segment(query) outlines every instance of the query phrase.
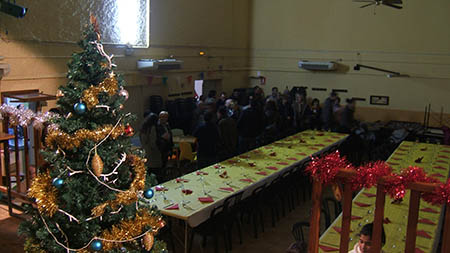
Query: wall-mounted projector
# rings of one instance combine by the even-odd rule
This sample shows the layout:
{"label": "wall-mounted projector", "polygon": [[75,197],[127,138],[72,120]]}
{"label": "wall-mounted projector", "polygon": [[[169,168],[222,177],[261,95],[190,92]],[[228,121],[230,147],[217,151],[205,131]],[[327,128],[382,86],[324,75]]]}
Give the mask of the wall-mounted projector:
{"label": "wall-mounted projector", "polygon": [[336,70],[337,68],[337,64],[333,62],[315,62],[303,61],[299,61],[298,63],[298,67],[304,69],[308,70],[321,71],[329,71]]}
{"label": "wall-mounted projector", "polygon": [[137,61],[137,66],[138,70],[146,71],[147,70],[151,71],[158,70],[172,70],[181,69],[183,64],[183,61],[174,59],[163,59],[159,60],[153,59],[141,59]]}
{"label": "wall-mounted projector", "polygon": [[17,5],[14,3],[12,3],[8,0],[9,1],[4,0],[0,0],[0,12],[3,12],[9,15],[13,16],[17,18],[23,18],[26,14],[28,9],[18,5]]}

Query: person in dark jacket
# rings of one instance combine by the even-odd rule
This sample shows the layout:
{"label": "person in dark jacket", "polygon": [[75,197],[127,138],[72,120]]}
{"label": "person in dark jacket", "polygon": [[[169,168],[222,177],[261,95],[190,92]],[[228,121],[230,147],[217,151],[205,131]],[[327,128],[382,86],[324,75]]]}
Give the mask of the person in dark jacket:
{"label": "person in dark jacket", "polygon": [[352,99],[347,99],[346,101],[347,103],[342,112],[339,124],[339,128],[340,132],[349,133],[350,133],[356,128],[357,124],[357,122],[354,117],[354,114],[356,106],[356,100]]}
{"label": "person in dark jacket", "polygon": [[259,137],[262,132],[264,125],[263,113],[259,110],[258,105],[256,100],[252,99],[249,106],[244,108],[237,123],[238,130],[239,136],[239,150],[241,154],[252,149],[256,147],[257,141],[257,137]]}
{"label": "person in dark jacket", "polygon": [[195,130],[193,135],[197,138],[198,147],[197,152],[197,165],[199,169],[205,167],[209,166],[217,161],[217,146],[220,141],[220,137],[219,134],[218,129],[214,121],[213,112],[207,111],[204,116],[204,123],[202,124]]}
{"label": "person in dark jacket", "polygon": [[160,149],[161,142],[160,135],[158,132],[157,121],[158,123],[158,115],[153,113],[149,113],[145,118],[143,123],[139,134],[140,140],[142,147],[145,151],[146,159],[147,157],[146,165],[149,173],[155,173],[158,183],[162,183],[164,180],[164,173],[162,155]]}
{"label": "person in dark jacket", "polygon": [[292,106],[293,106],[294,118],[294,125],[296,129],[297,132],[305,130],[309,127],[311,114],[311,110],[309,106],[306,102],[306,99],[303,94],[297,93],[295,95],[295,100]]}
{"label": "person in dark jacket", "polygon": [[279,106],[278,104],[278,109],[280,116],[280,135],[284,137],[285,136],[289,136],[287,135],[293,134],[293,108],[290,103],[289,99],[289,95],[282,95],[281,98]]}
{"label": "person in dark jacket", "polygon": [[217,113],[218,119],[218,127],[221,140],[222,147],[220,151],[220,160],[224,160],[234,156],[237,154],[237,144],[238,138],[237,125],[236,121],[232,118],[228,116],[228,110],[224,107],[220,107]]}
{"label": "person in dark jacket", "polygon": [[325,100],[324,105],[322,109],[322,121],[324,130],[334,130],[335,126],[335,121],[333,113],[334,113],[333,109],[335,105],[335,101],[337,98],[337,93],[333,91],[327,99]]}
{"label": "person in dark jacket", "polygon": [[265,110],[264,112],[265,120],[264,139],[264,143],[267,144],[271,142],[275,141],[279,134],[280,116],[280,115],[277,109],[276,103],[273,99],[268,99],[266,102]]}

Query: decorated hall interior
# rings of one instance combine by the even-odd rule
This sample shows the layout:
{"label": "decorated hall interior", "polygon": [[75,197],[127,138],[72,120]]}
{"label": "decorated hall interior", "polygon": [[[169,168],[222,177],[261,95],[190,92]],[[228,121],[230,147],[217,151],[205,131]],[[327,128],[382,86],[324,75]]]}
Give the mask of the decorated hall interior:
{"label": "decorated hall interior", "polygon": [[126,0],[45,0],[0,0],[0,233],[1,252],[153,252],[287,252],[450,252],[450,62],[449,2],[444,0],[424,1],[398,0],[279,0]]}

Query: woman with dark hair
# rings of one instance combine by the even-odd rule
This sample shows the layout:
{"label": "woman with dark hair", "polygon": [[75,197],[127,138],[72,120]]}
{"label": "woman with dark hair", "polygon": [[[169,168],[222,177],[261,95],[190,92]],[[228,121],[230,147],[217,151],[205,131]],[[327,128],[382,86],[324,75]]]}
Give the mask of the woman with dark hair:
{"label": "woman with dark hair", "polygon": [[141,144],[146,153],[147,160],[146,164],[149,171],[155,174],[159,183],[162,183],[163,179],[163,165],[162,156],[159,145],[160,145],[160,139],[157,129],[157,124],[159,117],[155,113],[150,113],[144,120],[141,128],[139,137],[140,137]]}
{"label": "woman with dark hair", "polygon": [[219,132],[215,123],[214,118],[213,112],[207,111],[204,116],[204,123],[199,126],[193,134],[197,139],[198,148],[197,151],[197,167],[200,169],[208,166],[217,162],[217,146],[220,140]]}
{"label": "woman with dark hair", "polygon": [[314,129],[320,130],[322,126],[321,115],[322,110],[320,106],[320,102],[319,99],[315,98],[312,100],[311,109],[311,128]]}
{"label": "woman with dark hair", "polygon": [[[354,249],[349,252],[350,253],[366,253],[370,252],[372,245],[372,239],[373,223],[369,223],[369,224],[364,225],[359,234],[359,239],[357,243],[355,244]],[[385,232],[383,226],[382,228],[382,232],[381,237],[382,247],[385,245],[386,241],[386,237]]]}

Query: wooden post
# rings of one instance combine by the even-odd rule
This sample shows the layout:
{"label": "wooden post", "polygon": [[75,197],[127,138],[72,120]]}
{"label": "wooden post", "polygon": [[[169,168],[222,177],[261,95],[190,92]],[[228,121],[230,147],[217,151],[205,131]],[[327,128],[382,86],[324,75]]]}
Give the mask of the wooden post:
{"label": "wooden post", "polygon": [[376,253],[381,252],[382,244],[382,231],[384,215],[385,198],[384,185],[378,183],[377,187],[377,191],[376,202],[375,211],[374,224],[372,234],[372,243],[371,252],[372,252]]}
{"label": "wooden post", "polygon": [[14,136],[15,154],[15,159],[16,167],[15,165],[16,171],[16,182],[17,192],[21,192],[21,179],[20,166],[19,162],[20,160],[19,151],[18,132],[18,126],[15,126],[13,127],[14,131]]}
{"label": "wooden post", "polygon": [[441,240],[442,241],[442,245],[441,252],[444,253],[450,252],[450,204],[446,204],[446,209],[444,223],[444,227],[443,236]]}
{"label": "wooden post", "polygon": [[314,179],[313,183],[312,200],[312,205],[310,222],[310,226],[309,241],[308,248],[309,248],[308,252],[313,253],[317,253],[319,248],[319,242],[320,220],[321,205],[322,195],[322,186],[320,182],[315,179]]}
{"label": "wooden post", "polygon": [[343,206],[341,230],[340,245],[340,253],[347,253],[348,251],[349,242],[350,226],[351,221],[352,199],[352,188],[351,190],[352,185],[348,182],[345,182],[344,188],[343,199]]}
{"label": "wooden post", "polygon": [[28,129],[27,127],[23,127],[24,135],[24,147],[25,167],[25,174],[26,186],[26,190],[28,190],[30,188],[31,184],[31,178],[29,168],[30,170],[29,153],[28,134]]}
{"label": "wooden post", "polygon": [[420,192],[412,189],[411,192],[408,218],[407,231],[406,239],[405,252],[414,252],[415,250],[416,238],[417,234],[417,230],[418,216],[420,204]]}

